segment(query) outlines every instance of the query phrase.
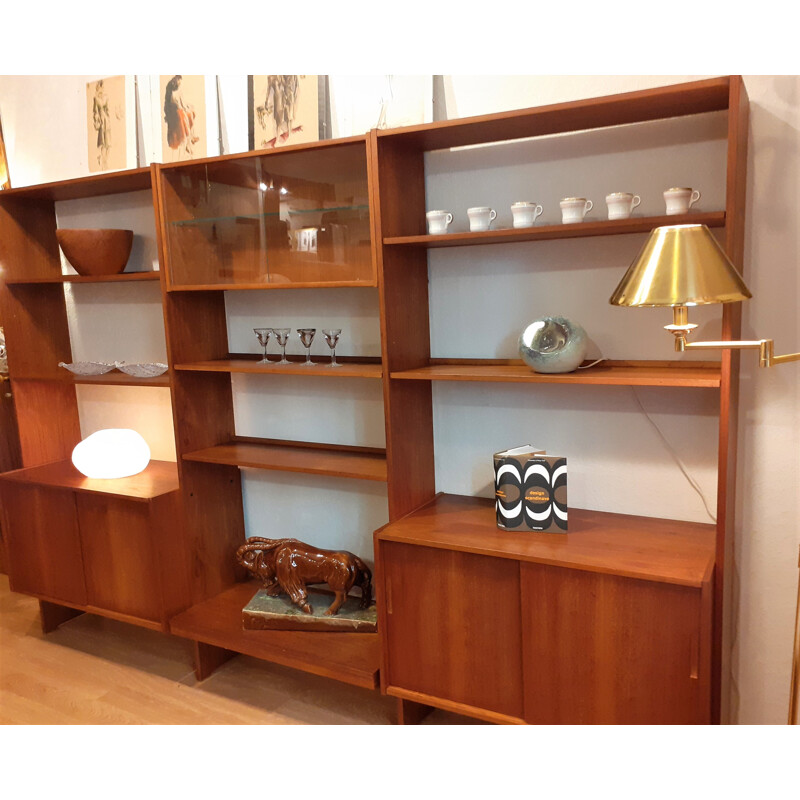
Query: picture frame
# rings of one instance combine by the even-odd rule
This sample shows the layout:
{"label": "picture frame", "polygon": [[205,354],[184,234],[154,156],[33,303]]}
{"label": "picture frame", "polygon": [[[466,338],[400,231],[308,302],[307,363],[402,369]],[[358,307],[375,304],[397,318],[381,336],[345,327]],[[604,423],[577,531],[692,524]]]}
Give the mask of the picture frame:
{"label": "picture frame", "polygon": [[309,75],[248,75],[248,146],[250,150],[273,149],[285,145],[319,141],[327,138],[330,127],[330,112],[327,76]]}
{"label": "picture frame", "polygon": [[93,173],[128,169],[137,167],[136,99],[135,78],[131,76],[112,76],[86,83],[86,116],[88,170]]}
{"label": "picture frame", "polygon": [[161,75],[153,82],[154,118],[156,130],[154,160],[169,163],[200,158],[216,154],[210,143],[212,132],[210,128],[208,92],[216,92],[216,84],[205,75],[179,75]]}

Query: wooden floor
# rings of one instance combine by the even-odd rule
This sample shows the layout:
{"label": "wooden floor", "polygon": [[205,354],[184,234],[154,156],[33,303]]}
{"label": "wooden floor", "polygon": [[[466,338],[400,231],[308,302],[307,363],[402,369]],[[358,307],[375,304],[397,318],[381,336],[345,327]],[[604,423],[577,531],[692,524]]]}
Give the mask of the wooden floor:
{"label": "wooden floor", "polygon": [[[36,600],[9,591],[7,576],[0,574],[0,724],[186,724],[190,725],[247,724],[392,724],[395,720],[395,701],[377,693],[242,656],[232,659],[201,684],[195,680],[187,641],[111,620],[85,614],[74,618],[46,637],[41,631]],[[474,720],[436,710],[422,724],[470,724]]]}

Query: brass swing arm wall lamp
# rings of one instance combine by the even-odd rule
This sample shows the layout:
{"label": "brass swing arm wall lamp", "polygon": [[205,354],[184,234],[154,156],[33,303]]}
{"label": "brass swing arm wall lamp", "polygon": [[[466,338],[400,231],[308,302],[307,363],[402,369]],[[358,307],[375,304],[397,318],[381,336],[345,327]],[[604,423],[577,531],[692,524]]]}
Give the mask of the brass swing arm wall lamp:
{"label": "brass swing arm wall lamp", "polygon": [[688,308],[692,306],[741,301],[753,297],[741,277],[707,226],[696,224],[656,227],[609,300],[612,305],[635,307],[673,307],[673,323],[664,327],[675,336],[675,351],[694,350],[751,349],[759,350],[759,364],[763,368],[800,359],[800,353],[775,356],[773,339],[687,342],[687,337],[697,326],[688,322]]}

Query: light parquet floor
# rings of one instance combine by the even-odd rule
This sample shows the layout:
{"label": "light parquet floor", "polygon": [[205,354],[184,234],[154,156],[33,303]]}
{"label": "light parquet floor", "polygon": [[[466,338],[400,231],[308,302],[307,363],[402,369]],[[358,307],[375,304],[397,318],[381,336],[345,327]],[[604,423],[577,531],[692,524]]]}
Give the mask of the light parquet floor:
{"label": "light parquet floor", "polygon": [[[9,591],[7,576],[0,574],[0,724],[50,725],[160,724],[209,725],[254,724],[267,725],[312,724],[392,724],[395,719],[395,700],[373,692],[243,656],[234,657],[201,684],[195,680],[189,645],[185,640],[84,613],[44,636],[39,623],[37,600]],[[422,724],[470,724],[473,720],[436,710]]]}

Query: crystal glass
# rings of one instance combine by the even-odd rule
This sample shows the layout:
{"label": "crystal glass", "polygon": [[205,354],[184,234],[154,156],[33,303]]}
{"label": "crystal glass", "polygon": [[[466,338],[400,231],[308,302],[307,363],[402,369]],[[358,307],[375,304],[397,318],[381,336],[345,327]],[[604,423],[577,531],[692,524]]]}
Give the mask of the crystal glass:
{"label": "crystal glass", "polygon": [[290,328],[276,328],[272,329],[278,344],[282,349],[281,359],[276,363],[285,365],[292,363],[286,358],[285,351],[286,346],[291,330]]}
{"label": "crystal glass", "polygon": [[341,333],[341,329],[323,329],[322,332],[327,343],[332,352],[331,358],[330,367],[337,367],[342,366],[336,362],[335,355],[335,349]]}
{"label": "crystal glass", "polygon": [[310,348],[316,332],[316,328],[303,328],[301,329],[296,329],[303,345],[307,349],[306,360],[303,364],[305,366],[313,366],[310,355]]}
{"label": "crystal glass", "polygon": [[259,363],[265,364],[266,363],[270,363],[267,357],[267,346],[270,336],[273,332],[273,329],[269,328],[254,328],[253,330],[260,344],[264,349],[264,354],[262,359]]}

